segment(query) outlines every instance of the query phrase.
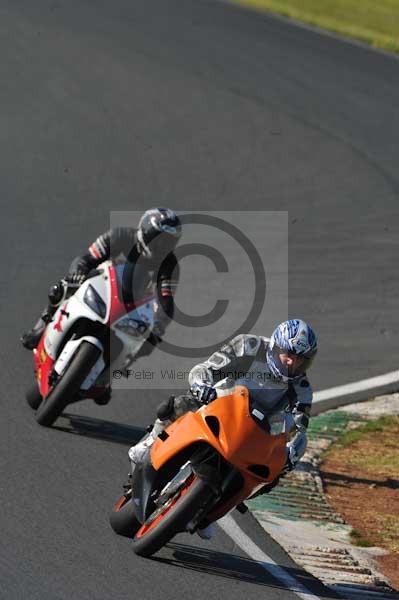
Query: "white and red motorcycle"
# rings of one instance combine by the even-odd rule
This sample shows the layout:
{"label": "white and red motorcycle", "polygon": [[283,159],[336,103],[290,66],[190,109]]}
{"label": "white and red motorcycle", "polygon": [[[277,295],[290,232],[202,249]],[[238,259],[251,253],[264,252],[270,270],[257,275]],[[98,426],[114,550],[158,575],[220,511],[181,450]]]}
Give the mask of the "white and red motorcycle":
{"label": "white and red motorcycle", "polygon": [[36,421],[43,426],[51,426],[61,414],[67,405],[80,399],[92,398],[99,401],[110,392],[110,373],[113,367],[120,369],[122,364],[125,368],[131,362],[152,331],[154,323],[154,289],[144,290],[131,301],[127,301],[123,289],[125,282],[125,265],[106,261],[81,285],[73,295],[63,301],[47,326],[37,347],[33,352],[34,356],[36,384],[27,394],[27,401],[32,408],[37,409]]}

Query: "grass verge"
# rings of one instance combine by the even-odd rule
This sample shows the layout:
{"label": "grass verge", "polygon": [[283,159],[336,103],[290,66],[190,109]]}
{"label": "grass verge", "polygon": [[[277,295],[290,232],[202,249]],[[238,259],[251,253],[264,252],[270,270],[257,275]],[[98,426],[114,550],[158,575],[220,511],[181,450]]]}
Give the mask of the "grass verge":
{"label": "grass verge", "polygon": [[[389,477],[394,477],[399,475],[399,442],[394,442],[399,433],[399,416],[387,416],[368,422],[361,426],[347,432],[340,436],[336,443],[338,448],[345,448],[352,445],[350,456],[350,464],[363,470],[374,474]],[[365,448],[371,448],[368,453]]]}
{"label": "grass verge", "polygon": [[271,11],[284,16],[337,33],[344,36],[356,39],[369,44],[373,47],[399,53],[399,0],[337,0],[231,0],[231,2],[259,10]]}
{"label": "grass verge", "polygon": [[330,479],[329,492],[337,504],[336,508],[354,528],[351,533],[351,540],[355,545],[362,546],[378,545],[399,556],[399,506],[398,502],[399,480],[399,416],[386,416],[366,423],[343,433],[326,452],[323,458],[323,463],[331,478],[331,473],[336,473],[338,477]]}

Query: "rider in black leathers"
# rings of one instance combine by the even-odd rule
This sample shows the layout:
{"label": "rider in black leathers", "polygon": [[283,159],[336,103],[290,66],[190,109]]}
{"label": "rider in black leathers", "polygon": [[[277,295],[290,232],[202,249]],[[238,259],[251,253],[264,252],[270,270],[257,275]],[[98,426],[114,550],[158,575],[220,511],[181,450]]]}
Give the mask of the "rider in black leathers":
{"label": "rider in black leathers", "polygon": [[174,250],[181,235],[181,226],[180,219],[171,209],[155,208],[145,212],[141,218],[137,229],[122,227],[112,229],[98,237],[91,245],[85,254],[77,257],[72,261],[67,276],[60,282],[51,287],[49,293],[49,302],[35,326],[20,338],[24,347],[33,350],[37,345],[47,324],[51,321],[57,308],[67,293],[78,287],[86,279],[90,272],[97,268],[103,261],[123,255],[131,266],[139,264],[148,272],[148,278],[156,287],[158,300],[154,305],[155,328],[139,352],[139,356],[149,355],[162,338],[166,327],[173,317],[174,307],[173,297],[179,278],[179,269]]}

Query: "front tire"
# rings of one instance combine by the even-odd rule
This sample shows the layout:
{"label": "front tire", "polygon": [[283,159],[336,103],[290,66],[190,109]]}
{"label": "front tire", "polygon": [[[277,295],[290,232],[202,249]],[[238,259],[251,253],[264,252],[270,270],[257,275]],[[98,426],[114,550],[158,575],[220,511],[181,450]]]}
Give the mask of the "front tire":
{"label": "front tire", "polygon": [[77,399],[81,385],[84,381],[94,365],[97,361],[100,354],[100,349],[87,341],[83,341],[72,359],[65,372],[55,384],[48,396],[42,401],[36,414],[36,419],[39,424],[43,426],[51,426],[61,414],[67,405]]}
{"label": "front tire", "polygon": [[110,524],[115,533],[121,536],[132,538],[139,529],[141,525],[137,518],[135,513],[133,501],[130,492],[129,494],[125,494],[118,499],[113,508],[109,518]]}
{"label": "front tire", "polygon": [[39,390],[37,383],[34,383],[26,392],[26,400],[28,404],[33,410],[37,410],[40,405],[42,401],[42,397]]}
{"label": "front tire", "polygon": [[149,525],[143,524],[135,535],[133,542],[133,549],[135,553],[146,558],[150,556],[159,550],[179,532],[184,531],[188,523],[198,514],[199,510],[207,504],[213,495],[213,493],[208,484],[203,480],[196,477],[187,487],[183,489],[178,500],[174,503],[162,513]]}

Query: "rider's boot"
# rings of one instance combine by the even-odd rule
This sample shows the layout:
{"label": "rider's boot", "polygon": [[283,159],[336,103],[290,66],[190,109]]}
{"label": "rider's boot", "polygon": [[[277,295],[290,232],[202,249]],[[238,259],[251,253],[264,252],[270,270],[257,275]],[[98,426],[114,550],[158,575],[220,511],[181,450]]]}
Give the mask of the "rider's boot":
{"label": "rider's boot", "polygon": [[202,539],[206,540],[210,540],[213,536],[215,532],[215,524],[213,523],[208,524],[206,527],[201,529],[197,529],[197,533]]}
{"label": "rider's boot", "polygon": [[145,454],[155,441],[158,436],[170,423],[170,421],[163,421],[157,418],[150,432],[143,437],[138,443],[129,449],[128,453],[131,463],[131,473],[129,476],[128,483],[124,488],[130,485],[130,489],[132,488],[132,484],[134,472],[136,465],[141,463]]}
{"label": "rider's boot", "polygon": [[[130,448],[128,454],[131,461],[132,471],[132,475],[137,464],[142,461],[146,452],[153,445],[159,434],[172,422],[169,420],[162,420],[157,418],[150,433],[145,436],[140,442]],[[197,530],[198,535],[203,539],[207,540],[211,539],[215,530],[213,522],[205,527]]]}
{"label": "rider's boot", "polygon": [[47,306],[42,313],[39,319],[32,329],[22,335],[20,339],[23,346],[28,349],[32,350],[36,348],[38,344],[46,326],[51,320],[56,309],[51,306]]}
{"label": "rider's boot", "polygon": [[61,281],[51,287],[48,294],[49,304],[46,306],[39,319],[32,329],[22,335],[20,339],[23,346],[31,351],[36,348],[47,324],[51,321],[56,310],[65,297],[67,290],[67,284],[63,281]]}
{"label": "rider's boot", "polygon": [[129,449],[128,454],[132,464],[132,472],[136,465],[137,464],[141,463],[147,450],[152,446],[158,436],[170,423],[170,421],[163,421],[157,418],[150,432],[135,445]]}
{"label": "rider's boot", "polygon": [[107,387],[104,392],[99,396],[95,398],[93,398],[94,402],[98,405],[105,405],[109,403],[111,399],[112,393],[111,387]]}

